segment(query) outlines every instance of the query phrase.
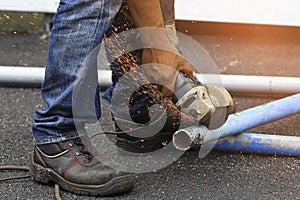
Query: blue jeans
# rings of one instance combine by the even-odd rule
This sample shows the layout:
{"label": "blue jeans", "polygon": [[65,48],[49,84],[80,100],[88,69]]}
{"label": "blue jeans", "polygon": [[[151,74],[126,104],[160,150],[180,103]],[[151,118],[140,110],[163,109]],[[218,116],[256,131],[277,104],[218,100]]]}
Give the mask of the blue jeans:
{"label": "blue jeans", "polygon": [[[42,96],[47,106],[43,109],[36,111],[34,117],[34,122],[32,127],[34,138],[34,143],[39,144],[52,143],[77,138],[78,136],[75,125],[73,113],[73,94],[74,88],[81,85],[86,86],[92,86],[90,91],[86,91],[90,94],[85,97],[83,102],[79,102],[83,105],[82,112],[75,117],[84,121],[94,120],[94,114],[98,120],[101,115],[99,94],[96,86],[97,84],[97,68],[96,63],[97,51],[104,34],[110,25],[113,19],[120,8],[123,0],[61,0],[60,4],[54,19],[54,23],[51,34],[49,48],[45,77],[42,87]],[[84,106],[93,99],[93,106],[85,108]]]}

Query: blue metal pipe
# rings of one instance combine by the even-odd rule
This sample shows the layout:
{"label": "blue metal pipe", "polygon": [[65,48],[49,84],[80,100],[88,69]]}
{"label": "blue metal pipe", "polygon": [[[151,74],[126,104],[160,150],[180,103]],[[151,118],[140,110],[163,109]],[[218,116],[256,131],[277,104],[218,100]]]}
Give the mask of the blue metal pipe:
{"label": "blue metal pipe", "polygon": [[221,139],[214,145],[213,149],[216,150],[228,151],[241,152],[251,153],[266,154],[272,154],[284,156],[295,156],[300,157],[300,137],[293,136],[275,135],[266,134],[248,133],[242,133],[233,136],[229,136]]}
{"label": "blue metal pipe", "polygon": [[208,130],[207,135],[207,141],[211,141],[231,135],[243,132],[252,128],[284,118],[295,114],[300,112],[300,93],[295,95],[284,98],[262,105],[245,110],[241,112],[230,115],[228,119],[224,125],[217,129],[213,130]]}
{"label": "blue metal pipe", "polygon": [[[213,141],[217,141],[218,139],[233,135],[239,133],[241,133],[252,128],[268,123],[275,121],[279,119],[293,115],[300,112],[300,93],[292,96],[281,99],[262,105],[245,110],[241,112],[230,115],[227,120],[225,124],[219,128],[214,130],[209,130],[203,125],[199,126],[187,127],[189,128],[178,130],[173,136],[173,142],[175,147],[182,150],[187,150],[194,142],[199,143],[203,143],[208,144]],[[276,136],[269,136],[269,140],[275,139]]]}

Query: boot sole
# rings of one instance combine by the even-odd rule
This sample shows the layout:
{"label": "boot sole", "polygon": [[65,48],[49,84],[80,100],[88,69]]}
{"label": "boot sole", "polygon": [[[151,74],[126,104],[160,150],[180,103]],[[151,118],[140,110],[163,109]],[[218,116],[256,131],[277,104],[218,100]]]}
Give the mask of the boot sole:
{"label": "boot sole", "polygon": [[98,185],[92,185],[80,184],[68,181],[51,169],[50,168],[46,168],[40,165],[36,164],[32,162],[30,166],[30,170],[29,172],[32,178],[37,181],[46,184],[51,184],[56,183],[64,190],[74,193],[86,195],[101,196],[124,193],[133,190],[135,180],[134,175],[130,174],[116,177],[104,184]]}

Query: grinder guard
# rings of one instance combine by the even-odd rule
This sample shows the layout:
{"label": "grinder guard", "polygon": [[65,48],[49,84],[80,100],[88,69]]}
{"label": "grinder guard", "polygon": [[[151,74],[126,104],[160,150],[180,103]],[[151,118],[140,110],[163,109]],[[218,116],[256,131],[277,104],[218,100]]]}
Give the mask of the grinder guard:
{"label": "grinder guard", "polygon": [[189,115],[201,124],[205,124],[208,128],[213,129],[217,128],[224,124],[229,114],[235,112],[234,104],[231,96],[227,90],[224,87],[216,85],[204,85],[199,82],[195,77],[191,77],[181,73],[179,73],[176,81],[174,90],[175,92],[175,98],[177,100],[175,105],[181,109],[181,111]]}

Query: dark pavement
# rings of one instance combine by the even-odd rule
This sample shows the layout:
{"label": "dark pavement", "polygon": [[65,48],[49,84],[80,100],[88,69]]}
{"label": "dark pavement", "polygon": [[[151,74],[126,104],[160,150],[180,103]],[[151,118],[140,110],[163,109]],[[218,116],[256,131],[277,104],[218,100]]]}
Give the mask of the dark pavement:
{"label": "dark pavement", "polygon": [[[237,153],[212,151],[205,159],[198,159],[198,150],[190,150],[177,161],[165,168],[152,173],[137,174],[136,186],[132,192],[124,195],[101,198],[102,199],[244,199],[300,199],[300,158],[273,156],[267,156]],[[211,55],[219,67],[220,72],[226,74],[272,75],[291,76],[300,76],[300,40],[296,38],[251,36],[235,34],[229,35],[199,33],[193,36]],[[31,125],[34,111],[44,106],[41,98],[39,89],[23,88],[0,87],[0,165],[29,165],[32,151],[32,142]],[[31,66],[43,66],[46,60],[47,48],[47,41],[40,41],[38,34],[10,34],[1,32],[0,37],[0,65]],[[1,199],[54,199],[54,187],[37,183],[29,179],[0,182]],[[256,128],[250,131],[264,133],[283,134],[300,136],[300,114],[282,120]],[[239,111],[274,100],[279,97],[270,97],[234,94],[234,99],[237,104],[237,110]],[[100,198],[77,195],[62,191],[61,194],[64,200],[83,199],[100,199]],[[108,106],[103,106],[104,112],[102,123],[108,127],[110,123]],[[14,175],[25,174],[20,172],[0,172],[0,178]]]}

